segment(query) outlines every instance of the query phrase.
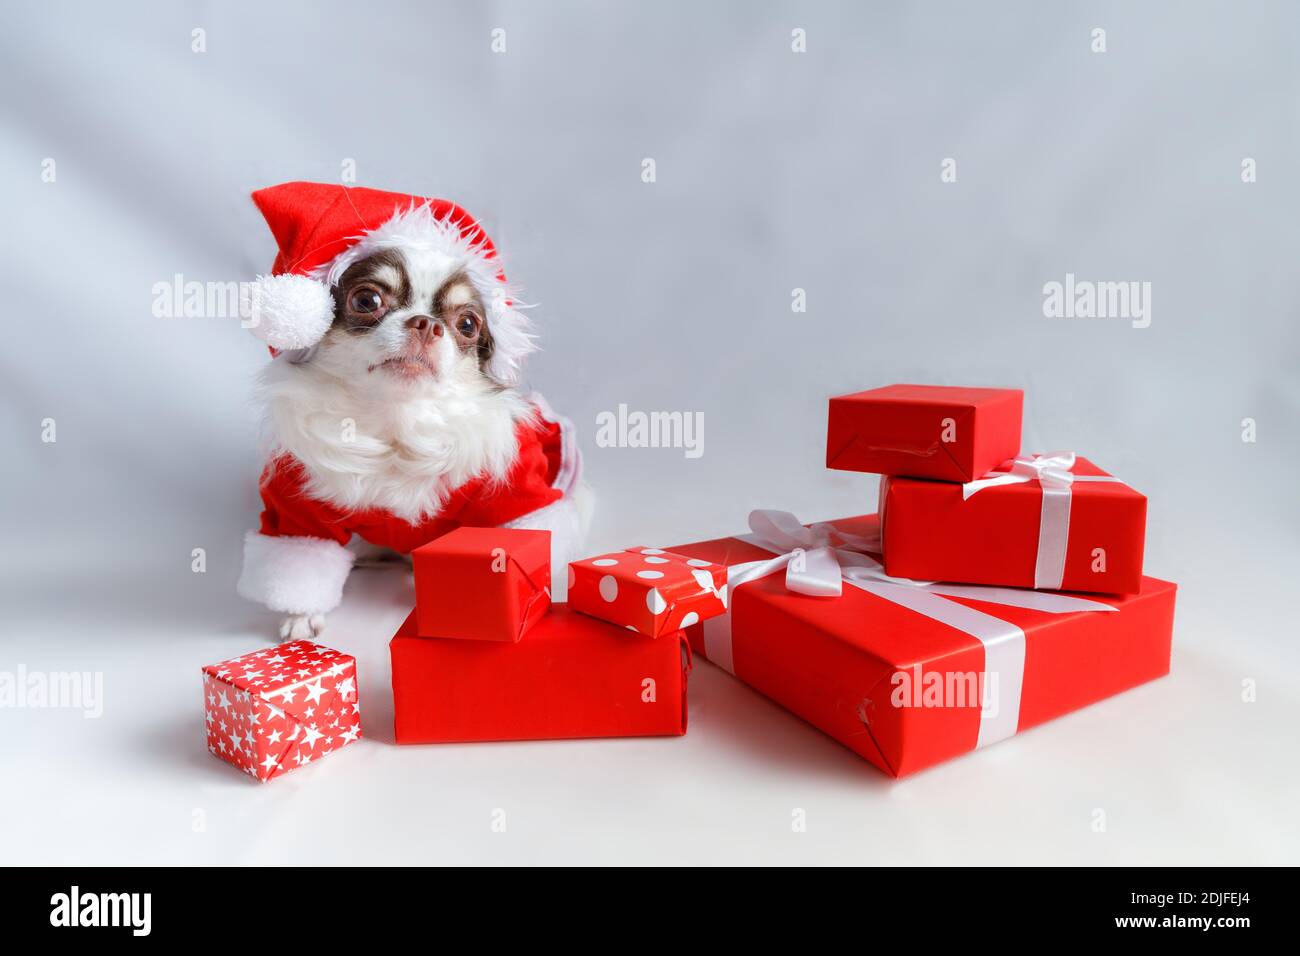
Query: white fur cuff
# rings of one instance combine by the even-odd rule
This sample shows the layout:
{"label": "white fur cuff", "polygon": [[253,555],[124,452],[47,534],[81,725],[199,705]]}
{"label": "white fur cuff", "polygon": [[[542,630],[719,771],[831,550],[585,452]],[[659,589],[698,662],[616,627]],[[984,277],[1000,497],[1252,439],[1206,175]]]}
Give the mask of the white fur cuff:
{"label": "white fur cuff", "polygon": [[568,563],[585,557],[585,540],[593,503],[591,490],[581,483],[573,496],[567,496],[542,508],[507,523],[502,527],[547,530],[551,531],[551,599],[557,603],[567,600]]}
{"label": "white fur cuff", "polygon": [[286,614],[322,614],[334,609],[340,602],[344,583],[351,569],[354,558],[353,553],[334,541],[312,537],[270,536],[251,531],[246,535],[243,568],[237,587],[238,593],[245,598]]}

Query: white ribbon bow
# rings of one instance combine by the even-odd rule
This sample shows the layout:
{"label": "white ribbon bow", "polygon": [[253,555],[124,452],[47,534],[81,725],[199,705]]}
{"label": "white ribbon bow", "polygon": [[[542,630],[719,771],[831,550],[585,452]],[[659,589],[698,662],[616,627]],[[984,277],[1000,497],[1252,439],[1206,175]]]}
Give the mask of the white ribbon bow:
{"label": "white ribbon bow", "polygon": [[880,552],[880,543],[878,535],[871,539],[842,532],[829,523],[818,523],[805,528],[791,512],[771,510],[755,510],[750,513],[749,522],[752,534],[739,537],[778,555],[770,561],[750,563],[745,576],[733,583],[729,574],[729,588],[769,574],[784,567],[786,574],[786,588],[792,592],[819,597],[837,597],[841,595],[844,562],[850,555],[869,551]]}
{"label": "white ribbon bow", "polygon": [[1113,476],[1084,476],[1072,474],[1077,457],[1073,451],[1056,451],[1040,455],[1021,455],[1011,460],[1009,469],[991,472],[986,477],[963,484],[963,501],[984,489],[1001,485],[1037,481],[1041,484],[1043,495],[1041,509],[1034,588],[1058,591],[1062,585],[1068,540],[1073,482],[1121,482]]}
{"label": "white ribbon bow", "polygon": [[[1111,605],[1079,598],[1024,589],[940,584],[886,576],[880,563],[865,551],[879,552],[879,539],[848,534],[822,522],[805,528],[792,513],[759,509],[750,513],[751,533],[738,538],[774,553],[774,558],[735,565],[728,568],[728,592],[733,595],[739,586],[784,569],[787,588],[793,592],[818,597],[840,597],[843,582],[957,629],[980,641],[985,651],[984,688],[977,748],[1013,735],[1018,726],[1025,653],[1025,633],[1018,626],[947,598],[960,597],[1057,614],[1084,611],[1115,612]],[[709,660],[734,674],[730,613],[704,621],[705,654]]]}

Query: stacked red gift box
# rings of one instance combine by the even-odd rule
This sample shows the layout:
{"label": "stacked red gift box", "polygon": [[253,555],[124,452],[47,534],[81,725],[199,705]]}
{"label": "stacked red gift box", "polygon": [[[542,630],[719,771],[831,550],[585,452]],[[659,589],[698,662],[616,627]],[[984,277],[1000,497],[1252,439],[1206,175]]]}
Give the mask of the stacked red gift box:
{"label": "stacked red gift box", "polygon": [[1169,672],[1175,585],[1142,575],[1146,498],[1129,486],[1073,453],[1019,454],[1023,394],[1019,390],[896,385],[830,399],[827,439],[828,467],[882,475],[878,513],[804,526],[786,512],[755,511],[749,534],[673,547],[672,551],[728,566],[731,613],[688,629],[692,648],[892,775],[901,776],[975,749]]}
{"label": "stacked red gift box", "polygon": [[[682,628],[691,623],[692,607],[704,604],[694,574],[701,569],[677,565],[655,549],[635,549],[570,565],[569,604],[551,604],[550,534],[540,530],[460,528],[413,552],[417,606],[391,643],[396,742],[425,743],[685,734],[689,649]],[[725,578],[725,569],[701,563],[718,583]],[[598,601],[601,616],[582,614]]]}
{"label": "stacked red gift box", "polygon": [[[684,734],[691,652],[703,656],[896,777],[994,742],[1169,672],[1175,585],[1142,575],[1146,497],[1073,452],[1020,453],[1022,394],[1019,390],[897,385],[830,399],[826,465],[881,476],[877,513],[805,525],[786,511],[754,510],[746,534],[664,548],[631,547],[569,564],[567,604],[552,604],[549,532],[517,529],[461,528],[413,551],[417,605],[390,643],[396,740],[399,744]],[[348,656],[300,641],[205,669],[210,750],[262,780],[357,739],[355,664]]]}

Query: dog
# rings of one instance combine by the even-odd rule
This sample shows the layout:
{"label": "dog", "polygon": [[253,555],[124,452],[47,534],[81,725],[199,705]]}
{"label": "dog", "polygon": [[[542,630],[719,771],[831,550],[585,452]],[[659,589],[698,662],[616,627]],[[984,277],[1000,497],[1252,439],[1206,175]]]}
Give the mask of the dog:
{"label": "dog", "polygon": [[[270,443],[260,486],[264,507],[259,531],[247,535],[239,592],[282,613],[281,638],[302,639],[319,635],[361,547],[406,554],[459,525],[545,528],[552,532],[553,563],[559,568],[577,556],[591,515],[591,492],[584,482],[572,427],[540,398],[517,387],[519,361],[535,348],[533,337],[482,228],[458,207],[439,201],[349,188],[340,213],[334,187],[288,183],[264,192],[313,186],[307,197],[280,204],[276,195],[253,194],[281,243],[281,274],[252,294],[246,314],[270,313],[270,345],[285,345],[263,372],[258,389]],[[289,279],[315,282],[328,293],[292,283],[294,303],[315,297],[321,334],[290,335],[282,286]],[[303,262],[295,243],[313,247],[341,228],[346,233],[336,254],[333,246]],[[553,596],[561,600],[566,575],[553,574]],[[376,209],[395,202],[393,212],[373,226]]]}

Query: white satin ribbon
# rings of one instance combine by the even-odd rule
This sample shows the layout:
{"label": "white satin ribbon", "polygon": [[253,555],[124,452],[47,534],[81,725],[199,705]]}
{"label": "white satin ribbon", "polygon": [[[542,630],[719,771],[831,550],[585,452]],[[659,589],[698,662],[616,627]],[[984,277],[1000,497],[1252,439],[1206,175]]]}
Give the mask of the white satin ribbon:
{"label": "white satin ribbon", "polygon": [[963,501],[984,489],[1002,485],[1038,481],[1042,489],[1042,499],[1034,588],[1058,591],[1062,585],[1068,541],[1073,482],[1121,482],[1117,477],[1103,475],[1087,476],[1073,474],[1076,457],[1073,451],[1056,451],[1040,455],[1021,455],[1009,461],[1010,469],[991,472],[986,477],[962,484]]}
{"label": "white satin ribbon", "polygon": [[[789,512],[758,510],[750,513],[751,534],[736,537],[774,553],[774,558],[734,565],[728,568],[728,591],[734,595],[734,588],[784,569],[787,589],[804,595],[832,597],[841,595],[843,582],[955,628],[980,641],[985,653],[983,692],[977,748],[1015,735],[1018,726],[1025,657],[1025,632],[1014,624],[945,598],[960,597],[1058,614],[1082,611],[1115,611],[1111,605],[1070,596],[1011,588],[941,584],[887,576],[880,563],[864,551],[878,551],[878,540],[844,533],[825,523],[804,528]],[[729,613],[704,621],[704,652],[710,661],[735,674]]]}

